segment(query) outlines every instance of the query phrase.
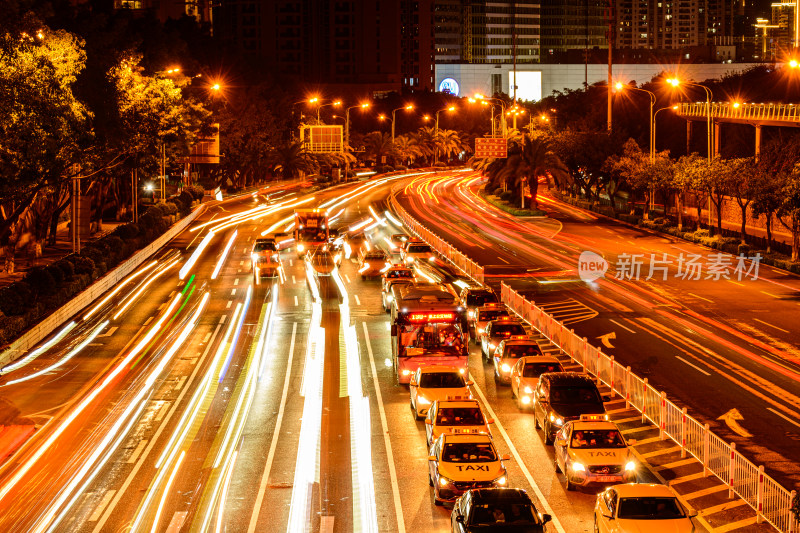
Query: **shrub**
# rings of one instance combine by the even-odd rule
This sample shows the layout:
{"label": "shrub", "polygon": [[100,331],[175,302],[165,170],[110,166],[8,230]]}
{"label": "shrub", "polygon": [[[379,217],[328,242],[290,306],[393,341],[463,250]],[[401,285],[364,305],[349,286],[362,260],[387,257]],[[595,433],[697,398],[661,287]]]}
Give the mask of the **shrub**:
{"label": "shrub", "polygon": [[80,251],[80,255],[91,260],[95,265],[99,262],[104,260],[104,253],[99,249],[96,246],[97,243],[93,243],[86,246]]}
{"label": "shrub", "polygon": [[75,274],[82,275],[91,275],[94,270],[95,266],[95,262],[90,258],[86,256],[82,256],[73,254],[73,255],[67,257],[75,257],[72,261],[74,268]]}
{"label": "shrub", "polygon": [[65,281],[71,280],[74,275],[74,267],[72,263],[67,260],[63,259],[53,264],[61,270]]}
{"label": "shrub", "polygon": [[163,210],[157,205],[154,205],[147,209],[147,211],[143,214],[148,215],[146,214],[151,214],[155,217],[161,217],[165,214]]}
{"label": "shrub", "polygon": [[202,200],[205,194],[204,189],[201,185],[193,185],[187,188],[192,196],[196,200]]}
{"label": "shrub", "polygon": [[193,196],[187,191],[185,190],[180,193],[177,198],[184,206],[181,212],[187,215],[191,207],[193,200]]}
{"label": "shrub", "polygon": [[57,263],[55,263],[45,267],[45,270],[51,275],[55,282],[56,286],[60,286],[65,280],[65,276],[63,272]]}
{"label": "shrub", "polygon": [[500,199],[504,201],[505,202],[509,202],[513,196],[513,193],[510,191],[505,191],[500,194]]}
{"label": "shrub", "polygon": [[24,314],[28,307],[20,294],[17,290],[15,283],[0,290],[0,311],[7,316],[14,316]]}
{"label": "shrub", "polygon": [[132,223],[127,223],[117,227],[118,228],[114,231],[121,239],[127,240],[135,238],[139,233],[139,229],[136,223],[130,222]]}
{"label": "shrub", "polygon": [[56,288],[56,282],[51,274],[44,268],[39,267],[29,270],[23,280],[30,285],[35,292],[42,296],[47,296],[53,293]]}
{"label": "shrub", "polygon": [[498,197],[504,192],[502,188],[503,187],[499,187],[494,190],[493,195],[498,196]]}
{"label": "shrub", "polygon": [[737,248],[737,254],[740,255],[748,256],[751,252],[751,248],[748,244],[740,243]]}
{"label": "shrub", "polygon": [[697,239],[698,238],[709,237],[710,233],[708,229],[697,229],[694,233]]}
{"label": "shrub", "polygon": [[172,215],[177,214],[178,210],[176,204],[170,201],[170,202],[161,203],[156,206],[161,210],[163,215]]}

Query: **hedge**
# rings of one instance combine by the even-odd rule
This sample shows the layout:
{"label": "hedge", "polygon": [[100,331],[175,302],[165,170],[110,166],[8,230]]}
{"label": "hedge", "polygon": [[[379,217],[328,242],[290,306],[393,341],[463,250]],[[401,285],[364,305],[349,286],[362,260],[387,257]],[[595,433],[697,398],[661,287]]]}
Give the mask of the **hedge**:
{"label": "hedge", "polygon": [[189,213],[193,200],[203,198],[203,188],[195,186],[184,189],[180,196],[171,198],[167,202],[148,207],[137,223],[122,224],[109,234],[86,244],[79,254],[72,253],[47,266],[30,269],[23,279],[0,290],[0,346],[10,343],[25,331],[69,301],[96,279],[115,267],[165,232],[176,216],[182,216]]}

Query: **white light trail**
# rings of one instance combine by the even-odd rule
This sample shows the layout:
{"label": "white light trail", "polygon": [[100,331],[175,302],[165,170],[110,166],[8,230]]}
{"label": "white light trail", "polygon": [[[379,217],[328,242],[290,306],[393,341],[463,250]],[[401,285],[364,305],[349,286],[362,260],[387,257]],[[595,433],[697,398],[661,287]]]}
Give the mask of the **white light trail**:
{"label": "white light trail", "polygon": [[167,499],[170,488],[185,456],[185,450],[183,450],[180,455],[169,477],[158,506],[151,531],[151,533],[157,533],[161,514]]}
{"label": "white light trail", "polygon": [[175,258],[162,268],[157,271],[139,287],[139,289],[125,299],[121,308],[113,315],[112,320],[116,320],[143,292],[148,286],[178,263],[178,259]]}
{"label": "white light trail", "polygon": [[348,230],[350,232],[355,232],[374,222],[375,220],[371,218],[362,221],[354,225],[349,227]]}
{"label": "white light trail", "polygon": [[48,350],[54,345],[65,337],[77,324],[76,322],[72,321],[60,331],[57,335],[35,350],[26,356],[0,369],[0,375],[8,373],[23,367],[43,353]]}
{"label": "white light trail", "polygon": [[234,230],[234,231],[229,240],[218,261],[212,274],[211,279],[216,279],[226,259],[231,247],[236,239],[239,230]]}
{"label": "white light trail", "polygon": [[140,269],[135,273],[129,276],[121,283],[108,295],[84,316],[83,319],[85,322],[89,318],[128,283],[157,264],[158,260],[154,260]]}
{"label": "white light trail", "polygon": [[399,220],[395,219],[388,210],[384,212],[386,218],[390,221],[396,226],[400,228],[404,227],[403,223]]}
{"label": "white light trail", "polygon": [[214,235],[214,231],[209,231],[194,251],[190,257],[181,269],[179,273],[179,279],[183,280],[189,272],[197,260],[204,249],[210,242]]}
{"label": "white light trail", "polygon": [[231,478],[236,460],[238,451],[234,451],[228,465],[224,483],[218,511],[217,515],[216,530],[214,530],[218,533],[222,531],[222,522],[224,513],[225,503]]}
{"label": "white light trail", "polygon": [[369,204],[368,209],[373,217],[377,222],[383,226],[387,226],[387,223],[380,217],[377,214],[374,210],[371,204],[370,206]]}

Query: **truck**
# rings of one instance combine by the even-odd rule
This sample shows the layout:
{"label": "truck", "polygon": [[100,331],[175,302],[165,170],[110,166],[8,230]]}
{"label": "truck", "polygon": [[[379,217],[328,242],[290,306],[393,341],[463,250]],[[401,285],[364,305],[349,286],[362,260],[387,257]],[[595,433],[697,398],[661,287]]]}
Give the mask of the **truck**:
{"label": "truck", "polygon": [[326,209],[318,208],[313,209],[298,209],[294,211],[294,239],[298,258],[303,257],[306,252],[310,249],[323,246],[328,243],[330,232],[328,214]]}

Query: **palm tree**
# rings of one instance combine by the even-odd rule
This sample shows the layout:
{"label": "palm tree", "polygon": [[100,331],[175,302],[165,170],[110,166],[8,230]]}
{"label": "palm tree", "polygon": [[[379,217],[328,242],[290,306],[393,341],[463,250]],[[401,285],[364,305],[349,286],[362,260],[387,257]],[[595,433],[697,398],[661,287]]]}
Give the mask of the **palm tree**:
{"label": "palm tree", "polygon": [[423,126],[417,130],[417,132],[413,134],[417,144],[421,153],[421,157],[424,157],[428,163],[430,163],[435,153],[436,142],[435,127],[425,127]]}
{"label": "palm tree", "polygon": [[411,165],[416,158],[422,156],[422,152],[415,138],[411,134],[397,137],[396,136],[394,148],[396,156],[404,165]]}
{"label": "palm tree", "polygon": [[509,154],[502,169],[498,173],[498,177],[505,180],[515,192],[514,197],[520,200],[520,204],[524,209],[524,200],[523,189],[526,184],[530,187],[531,199],[531,207],[538,207],[537,194],[539,177],[556,176],[560,177],[567,174],[567,170],[561,161],[552,151],[546,136],[541,133],[523,135],[521,145],[515,144],[510,147]]}
{"label": "palm tree", "polygon": [[448,162],[451,156],[463,152],[463,142],[459,133],[453,130],[439,130],[435,140],[435,149],[437,153],[443,155]]}
{"label": "palm tree", "polygon": [[368,134],[364,137],[364,142],[367,158],[374,160],[376,164],[383,164],[384,157],[389,158],[394,154],[394,148],[392,142],[391,135],[384,132],[375,131]]}
{"label": "palm tree", "polygon": [[306,152],[302,142],[298,141],[273,148],[269,155],[272,166],[275,172],[280,172],[284,178],[292,178],[300,175],[301,172],[308,173],[313,173],[319,170],[319,166],[310,152]]}

